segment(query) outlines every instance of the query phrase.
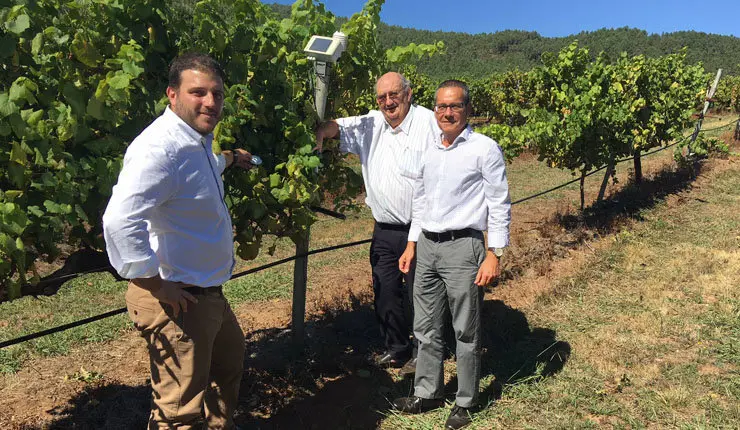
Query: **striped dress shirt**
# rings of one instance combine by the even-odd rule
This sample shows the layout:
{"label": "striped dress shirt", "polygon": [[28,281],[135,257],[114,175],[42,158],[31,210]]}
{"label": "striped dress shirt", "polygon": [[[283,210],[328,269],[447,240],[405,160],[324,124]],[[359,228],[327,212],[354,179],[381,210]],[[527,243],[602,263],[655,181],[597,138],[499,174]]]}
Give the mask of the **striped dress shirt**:
{"label": "striped dress shirt", "polygon": [[409,241],[417,241],[422,230],[438,233],[469,228],[488,232],[488,247],[502,248],[508,246],[511,208],[503,154],[497,143],[486,136],[475,132],[468,126],[449,147],[444,147],[441,142],[441,132],[437,137],[433,147],[425,153],[421,173],[415,184],[413,209],[414,217],[409,234]]}
{"label": "striped dress shirt", "polygon": [[407,115],[399,126],[394,129],[386,122],[382,112],[374,110],[365,115],[336,119],[340,132],[340,151],[359,155],[366,192],[366,204],[371,208],[374,219],[379,222],[393,224],[411,224],[414,180],[418,177],[421,168],[422,156],[427,149],[432,146],[436,135],[440,132],[433,112],[423,107],[412,105]]}

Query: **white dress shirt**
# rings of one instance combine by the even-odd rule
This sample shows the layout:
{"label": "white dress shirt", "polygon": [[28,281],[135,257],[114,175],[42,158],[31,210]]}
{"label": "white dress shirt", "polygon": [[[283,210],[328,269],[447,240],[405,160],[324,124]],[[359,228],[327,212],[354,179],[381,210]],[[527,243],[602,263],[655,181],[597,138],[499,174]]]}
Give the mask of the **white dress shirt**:
{"label": "white dress shirt", "polygon": [[421,168],[422,154],[432,145],[439,130],[433,112],[423,107],[411,105],[407,115],[399,126],[394,129],[388,124],[380,111],[373,110],[366,115],[336,119],[340,132],[340,151],[357,154],[360,159],[366,192],[366,204],[371,208],[374,219],[379,222],[393,224],[410,224],[412,215],[413,183]]}
{"label": "white dress shirt", "polygon": [[122,277],[130,279],[152,277],[159,274],[162,279],[204,287],[220,285],[229,279],[234,265],[233,234],[230,216],[223,198],[224,190],[221,176],[226,164],[223,155],[217,156],[212,152],[212,134],[203,136],[189,126],[167,107],[165,112],[144,130],[130,145],[125,154],[123,167],[103,217],[104,234],[108,255],[112,265]]}
{"label": "white dress shirt", "polygon": [[442,232],[470,228],[480,231],[488,230],[488,247],[502,248],[508,245],[511,206],[507,183],[503,153],[495,141],[467,127],[447,149],[441,144],[441,134],[436,137],[435,144],[425,153],[420,174],[415,183],[413,210],[413,220],[409,235],[409,241],[417,241],[421,231]]}

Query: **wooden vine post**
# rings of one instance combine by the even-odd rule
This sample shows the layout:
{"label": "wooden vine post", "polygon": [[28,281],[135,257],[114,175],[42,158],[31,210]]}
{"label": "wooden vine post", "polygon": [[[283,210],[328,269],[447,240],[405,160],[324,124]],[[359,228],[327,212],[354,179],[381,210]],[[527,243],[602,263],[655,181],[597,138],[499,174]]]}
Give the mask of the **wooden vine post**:
{"label": "wooden vine post", "polygon": [[306,254],[309,250],[309,244],[310,230],[296,242],[296,256],[302,256],[297,258],[294,263],[293,291],[292,306],[292,338],[294,345],[299,347],[304,344],[305,334],[305,311],[307,284],[308,256]]}
{"label": "wooden vine post", "polygon": [[607,166],[605,174],[600,187],[599,193],[597,197],[597,201],[600,202],[604,197],[608,183],[609,178],[613,176],[615,169],[616,162],[614,158],[611,158]]}

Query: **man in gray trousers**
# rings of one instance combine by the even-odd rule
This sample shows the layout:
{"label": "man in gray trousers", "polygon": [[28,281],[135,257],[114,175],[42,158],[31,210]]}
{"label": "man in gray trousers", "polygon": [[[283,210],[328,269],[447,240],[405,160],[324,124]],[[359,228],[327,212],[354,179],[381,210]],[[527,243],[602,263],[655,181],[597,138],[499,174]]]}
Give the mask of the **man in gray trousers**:
{"label": "man in gray trousers", "polygon": [[[435,115],[442,134],[424,156],[420,173],[415,182],[412,223],[407,247],[399,262],[400,271],[408,272],[415,253],[417,258],[413,294],[415,314],[414,333],[419,342],[414,396],[395,399],[394,408],[407,413],[420,413],[444,405],[443,350],[443,317],[446,304],[450,308],[456,340],[458,387],[456,402],[445,424],[446,429],[459,429],[471,423],[470,409],[477,405],[481,364],[481,315],[484,292],[483,288],[500,275],[499,260],[509,242],[510,202],[503,153],[495,141],[473,131],[467,122],[471,109],[467,85],[457,80],[448,80],[439,85],[436,96]],[[484,245],[483,229],[488,231],[488,246]]]}

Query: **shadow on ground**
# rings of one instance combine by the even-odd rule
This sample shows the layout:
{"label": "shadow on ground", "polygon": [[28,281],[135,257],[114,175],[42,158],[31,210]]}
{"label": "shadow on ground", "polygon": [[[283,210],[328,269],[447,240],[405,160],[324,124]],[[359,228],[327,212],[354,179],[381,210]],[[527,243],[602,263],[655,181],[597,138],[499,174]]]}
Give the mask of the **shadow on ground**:
{"label": "shadow on ground", "polygon": [[[486,300],[483,307],[483,320],[482,345],[483,349],[481,394],[479,400],[479,407],[495,407],[495,401],[501,398],[505,386],[517,384],[538,382],[562,370],[570,356],[571,348],[567,342],[557,340],[555,331],[545,328],[531,328],[523,312],[508,306],[501,300]],[[445,386],[446,399],[450,402],[454,402],[457,385],[457,380],[454,376]]]}
{"label": "shadow on ground", "polygon": [[506,385],[538,382],[562,370],[570,356],[571,350],[569,343],[557,339],[555,331],[548,328],[532,328],[523,312],[508,306],[501,300],[484,301],[483,320],[483,343],[484,353],[482,363],[482,374],[484,378],[488,375],[494,375],[489,384],[483,386],[479,405],[484,406],[499,399]]}
{"label": "shadow on ground", "polygon": [[149,414],[151,390],[149,386],[130,386],[114,383],[107,384],[103,382],[88,386],[74,397],[65,405],[56,407],[48,412],[51,416],[56,417],[51,423],[46,423],[41,426],[28,426],[24,428],[40,428],[52,430],[83,429],[146,429]]}
{"label": "shadow on ground", "polygon": [[[383,347],[371,305],[367,298],[350,296],[351,305],[340,310],[334,310],[307,324],[305,347],[296,353],[290,330],[274,328],[247,333],[246,371],[242,384],[236,422],[245,429],[377,429],[385,416],[390,412],[390,403],[394,398],[412,394],[413,379],[401,377],[396,371],[376,369],[369,365],[367,359]],[[564,365],[570,351],[567,343],[556,341],[554,331],[540,328],[531,329],[523,313],[507,306],[498,299],[484,302],[484,361],[483,375],[495,375],[494,382],[483,388],[482,404],[500,397],[503,384],[538,380],[560,370]],[[41,427],[52,429],[140,429],[146,427],[151,392],[149,386],[128,386],[105,382],[89,386],[65,404],[48,412],[56,418]],[[456,382],[452,381],[446,388],[447,397],[454,399]]]}
{"label": "shadow on ground", "polygon": [[528,272],[533,272],[538,275],[544,275],[550,270],[552,261],[568,257],[571,251],[591,241],[617,232],[631,221],[642,219],[642,213],[663,201],[669,196],[690,190],[697,175],[702,172],[703,164],[697,162],[690,166],[680,167],[667,167],[663,170],[651,175],[646,175],[640,183],[631,182],[603,200],[588,207],[582,212],[572,213],[568,211],[555,213],[550,219],[512,237],[512,247],[503,262],[501,281],[509,281],[518,278]]}
{"label": "shadow on ground", "polygon": [[307,322],[305,346],[298,354],[294,350],[291,330],[273,329],[248,334],[247,339],[247,353],[245,378],[242,383],[242,398],[236,419],[249,429],[366,429],[377,428],[392,400],[399,392],[399,379],[391,372],[375,368],[368,364],[371,357],[383,348],[376,320],[367,296],[357,297],[350,293],[348,304],[338,309],[330,305],[325,307],[323,318]]}
{"label": "shadow on ground", "polygon": [[569,215],[561,217],[560,224],[564,227],[570,229],[577,228],[581,226],[596,229],[602,234],[613,233],[623,222],[627,218],[642,220],[641,212],[650,209],[670,195],[674,195],[691,189],[696,178],[702,172],[703,164],[696,161],[693,165],[676,168],[669,167],[653,175],[647,176],[639,183],[632,181],[626,186],[603,201],[595,203],[586,209],[582,215]]}

